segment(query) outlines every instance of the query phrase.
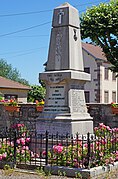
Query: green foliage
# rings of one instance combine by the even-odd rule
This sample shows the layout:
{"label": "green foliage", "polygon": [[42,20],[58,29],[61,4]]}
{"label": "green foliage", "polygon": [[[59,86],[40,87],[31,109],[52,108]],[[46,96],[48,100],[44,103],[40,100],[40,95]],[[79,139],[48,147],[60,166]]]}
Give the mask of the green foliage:
{"label": "green foliage", "polygon": [[28,102],[35,102],[36,100],[40,101],[45,98],[46,89],[44,87],[36,85],[31,86],[32,89],[29,91],[28,96]]}
{"label": "green foliage", "polygon": [[9,176],[13,174],[14,170],[15,169],[11,168],[7,163],[4,167],[4,173],[3,171],[4,175],[8,176],[9,174]]}
{"label": "green foliage", "polygon": [[112,107],[117,108],[118,108],[118,104],[113,102],[111,104]]}
{"label": "green foliage", "polygon": [[46,86],[43,80],[39,80],[39,84],[40,83],[42,87],[46,87]]}
{"label": "green foliage", "polygon": [[8,62],[2,59],[0,59],[0,76],[4,77],[8,79],[10,79],[17,82],[21,83],[25,85],[29,85],[29,82],[26,80],[22,78],[21,77],[21,76],[18,70],[17,69],[12,67],[12,65],[7,63]]}
{"label": "green foliage", "polygon": [[116,1],[111,1],[107,4],[103,3],[101,3],[97,6],[93,6],[92,8],[88,9],[87,9],[86,13],[82,14],[81,19],[81,24],[80,22],[82,38],[84,39],[86,38],[90,38],[93,43],[100,46],[105,54],[108,61],[113,65],[111,68],[114,72],[118,72],[118,55],[117,57],[118,51],[118,0],[114,0]]}
{"label": "green foliage", "polygon": [[80,172],[76,172],[75,175],[76,173],[76,178],[82,179],[82,174],[81,176]]}

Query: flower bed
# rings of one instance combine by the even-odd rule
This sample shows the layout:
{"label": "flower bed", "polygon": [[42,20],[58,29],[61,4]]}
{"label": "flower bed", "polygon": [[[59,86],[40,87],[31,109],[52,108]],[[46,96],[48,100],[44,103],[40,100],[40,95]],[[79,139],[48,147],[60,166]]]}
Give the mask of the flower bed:
{"label": "flower bed", "polygon": [[38,153],[37,155],[33,152],[30,150],[29,146],[30,140],[29,133],[26,128],[24,124],[16,124],[11,126],[10,131],[8,131],[6,136],[2,136],[2,137],[0,141],[0,163],[1,165],[5,164],[9,164],[11,162],[15,163],[20,162],[26,162],[32,160],[30,159],[35,157],[33,156],[39,157]]}
{"label": "flower bed", "polygon": [[90,135],[89,133],[85,136],[77,134],[76,136],[72,136],[66,135],[68,136],[50,135],[46,132],[43,136],[42,134],[38,135],[38,139],[36,134],[32,135],[26,128],[25,124],[15,124],[11,126],[10,134],[9,136],[8,132],[6,137],[3,136],[0,142],[0,162],[9,162],[22,163],[26,164],[27,163],[31,165],[31,160],[36,166],[36,158],[39,163],[45,165],[49,164],[53,166],[65,166],[75,168],[89,168],[111,164],[114,164],[115,161],[118,161],[118,128],[111,129],[109,126],[106,126],[102,123],[100,123],[99,126],[94,128],[95,134]]}
{"label": "flower bed", "polygon": [[118,128],[112,129],[108,126],[106,126],[102,123],[100,123],[99,126],[94,128],[95,133],[94,137],[90,137],[90,135],[89,134],[86,140],[82,139],[79,139],[79,135],[76,136],[76,139],[73,139],[73,137],[70,141],[67,137],[67,142],[66,144],[63,140],[59,142],[55,145],[53,145],[53,148],[48,152],[49,162],[52,165],[63,166],[67,166],[77,168],[86,168],[90,167],[90,168],[98,166],[109,165],[107,164],[112,164],[116,161],[118,161]]}

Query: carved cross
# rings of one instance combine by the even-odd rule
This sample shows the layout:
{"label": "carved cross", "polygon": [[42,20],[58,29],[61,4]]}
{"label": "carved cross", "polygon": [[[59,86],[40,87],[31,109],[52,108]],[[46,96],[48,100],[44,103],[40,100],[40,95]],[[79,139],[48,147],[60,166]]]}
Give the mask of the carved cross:
{"label": "carved cross", "polygon": [[62,17],[64,14],[63,10],[61,8],[59,14],[58,12],[59,18],[59,24],[63,23],[62,22]]}

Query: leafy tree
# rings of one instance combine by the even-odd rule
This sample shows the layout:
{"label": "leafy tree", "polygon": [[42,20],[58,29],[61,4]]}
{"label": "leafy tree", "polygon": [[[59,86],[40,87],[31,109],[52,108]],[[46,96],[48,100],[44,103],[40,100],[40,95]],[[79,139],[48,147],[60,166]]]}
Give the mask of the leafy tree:
{"label": "leafy tree", "polygon": [[89,37],[93,43],[101,47],[103,50],[107,59],[112,65],[111,70],[115,72],[118,72],[118,0],[112,1],[111,0],[108,4],[102,3],[97,6],[94,6],[86,11],[80,18],[81,22],[80,23],[82,38],[84,39]]}
{"label": "leafy tree", "polygon": [[39,80],[39,82],[41,85],[41,86],[45,88],[46,86],[44,81],[43,80]]}
{"label": "leafy tree", "polygon": [[29,85],[29,82],[26,80],[20,77],[21,76],[19,72],[16,68],[13,68],[11,64],[8,64],[5,60],[1,59],[0,60],[0,76],[5,77],[14,81],[16,81],[25,85]]}
{"label": "leafy tree", "polygon": [[45,98],[45,95],[46,91],[45,87],[36,85],[32,85],[31,88],[32,88],[28,93],[28,102],[35,102],[37,99],[39,101]]}

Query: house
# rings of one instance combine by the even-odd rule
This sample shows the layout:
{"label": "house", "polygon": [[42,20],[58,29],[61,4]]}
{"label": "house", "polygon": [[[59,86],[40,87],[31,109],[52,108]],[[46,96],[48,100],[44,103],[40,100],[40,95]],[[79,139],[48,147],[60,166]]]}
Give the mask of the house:
{"label": "house", "polygon": [[116,74],[112,72],[109,68],[111,65],[107,60],[101,48],[98,46],[93,45],[89,43],[82,43],[83,52],[84,70],[86,72],[91,74],[91,81],[86,83],[84,87],[85,91],[85,96],[87,104],[88,103],[107,103],[116,102],[117,90],[117,81]]}
{"label": "house", "polygon": [[8,99],[15,98],[20,104],[20,102],[22,103],[26,103],[27,101],[27,96],[28,92],[31,88],[28,86],[22,84],[0,76],[0,96],[3,96],[5,100],[6,99]]}

